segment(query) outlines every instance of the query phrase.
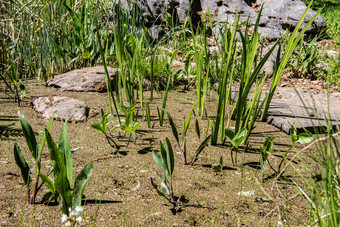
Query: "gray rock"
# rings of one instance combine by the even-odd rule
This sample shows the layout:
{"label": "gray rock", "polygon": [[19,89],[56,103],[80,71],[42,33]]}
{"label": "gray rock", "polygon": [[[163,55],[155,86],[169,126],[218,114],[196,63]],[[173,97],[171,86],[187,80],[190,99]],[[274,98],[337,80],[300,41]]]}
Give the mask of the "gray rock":
{"label": "gray rock", "polygon": [[51,119],[54,114],[55,119],[58,120],[63,121],[67,120],[69,122],[81,122],[86,121],[89,116],[89,107],[82,102],[72,98],[51,95],[47,97],[40,97],[33,100],[33,109],[39,113],[40,113],[42,118]]}
{"label": "gray rock", "polygon": [[[328,116],[327,103],[327,95],[323,94],[312,94],[291,88],[281,87],[277,89],[277,90],[268,110],[269,122],[276,127],[289,134],[291,128],[294,122],[299,132],[303,132],[305,129],[313,133],[315,128],[319,129],[327,126],[326,120]],[[330,123],[334,126],[339,126],[340,114],[340,100],[334,97],[329,97],[330,109],[330,113],[331,119]]]}
{"label": "gray rock", "polygon": [[[55,76],[54,78],[46,83],[46,87],[53,87],[58,88],[62,91],[92,91],[101,92],[106,91],[106,82],[104,68],[103,66],[98,66],[96,67],[91,67],[73,70],[66,73]],[[111,79],[117,74],[118,70],[114,68],[108,67],[108,72]]]}
{"label": "gray rock", "polygon": [[161,25],[153,25],[152,27],[148,29],[149,31],[150,38],[153,40],[159,40],[165,35],[165,31],[163,29]]}
{"label": "gray rock", "polygon": [[[249,21],[252,26],[255,24],[260,5],[264,3],[262,14],[259,27],[259,33],[269,40],[274,40],[280,37],[287,29],[291,31],[295,28],[300,18],[303,14],[306,8],[305,3],[301,0],[192,0],[135,0],[149,28],[155,25],[159,25],[166,22],[164,15],[166,12],[173,16],[179,23],[183,24],[189,16],[194,25],[198,23],[200,19],[210,12],[213,23],[233,23],[237,11],[241,22]],[[315,33],[325,28],[326,24],[322,17],[318,16],[312,25],[308,28],[307,32],[311,33]],[[310,9],[302,25],[303,28],[308,21],[317,13]],[[152,38],[159,38],[159,28],[150,30]],[[127,7],[126,0],[123,6]],[[219,27],[216,28],[215,32],[219,30]]]}
{"label": "gray rock", "polygon": [[[263,2],[264,4],[258,32],[268,39],[273,40],[279,38],[281,34],[285,33],[287,29],[291,31],[295,28],[300,18],[303,14],[306,8],[305,3],[299,0],[257,0],[259,1],[251,0],[229,0],[217,1],[201,0],[203,11],[212,13],[212,22],[224,22],[233,23],[237,11],[241,22],[249,20],[251,25],[255,24],[259,8]],[[318,16],[312,25],[308,28],[307,32],[312,33],[320,31],[326,27],[326,23],[322,17]],[[316,13],[310,9],[301,27],[302,29],[306,24]]]}
{"label": "gray rock", "polygon": [[[262,70],[268,75],[273,75],[275,67],[276,60],[278,52],[278,47],[277,45],[263,66]],[[265,47],[264,47],[262,51],[262,56],[265,56],[268,52],[273,46],[274,45],[269,45]],[[281,54],[281,59],[282,57],[282,52]]]}

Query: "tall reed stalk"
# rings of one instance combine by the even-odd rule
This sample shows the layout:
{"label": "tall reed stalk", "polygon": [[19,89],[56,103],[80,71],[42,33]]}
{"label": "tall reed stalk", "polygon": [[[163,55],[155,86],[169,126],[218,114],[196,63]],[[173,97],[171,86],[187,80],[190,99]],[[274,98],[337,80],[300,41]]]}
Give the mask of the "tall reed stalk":
{"label": "tall reed stalk", "polygon": [[[276,69],[273,76],[270,91],[264,105],[264,108],[262,113],[261,120],[264,121],[266,120],[267,114],[270,104],[275,92],[277,86],[279,82],[283,72],[288,62],[288,61],[297,45],[303,37],[304,33],[306,32],[309,27],[314,21],[319,14],[318,13],[313,16],[308,22],[303,29],[299,32],[301,26],[313,2],[313,0],[312,0],[307,7],[305,11],[296,26],[288,41],[288,43],[282,59],[280,62],[276,61]],[[280,50],[277,55],[280,56]]]}
{"label": "tall reed stalk", "polygon": [[[234,66],[234,62],[236,54],[236,34],[238,23],[238,15],[236,12],[234,23],[231,31],[225,26],[224,32],[220,31],[220,41],[219,50],[221,54],[223,65],[219,72],[219,76],[218,81],[219,79],[218,96],[218,107],[212,133],[211,142],[212,145],[216,145],[220,129],[222,131],[221,134],[223,134],[224,128],[224,123],[226,107],[228,102],[231,89],[231,85],[233,80]],[[227,89],[228,82],[229,80],[229,86]],[[210,26],[212,26],[211,23],[210,21]]]}

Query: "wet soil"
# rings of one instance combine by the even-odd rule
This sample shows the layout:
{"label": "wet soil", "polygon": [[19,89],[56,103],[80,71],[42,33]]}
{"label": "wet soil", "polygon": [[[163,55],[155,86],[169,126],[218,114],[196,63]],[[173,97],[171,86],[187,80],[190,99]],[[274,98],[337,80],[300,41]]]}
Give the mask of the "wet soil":
{"label": "wet soil", "polygon": [[[110,226],[137,226],[141,225],[154,226],[192,226],[196,225],[207,226],[233,226],[237,225],[260,226],[276,225],[279,220],[294,226],[305,226],[308,220],[310,206],[307,201],[291,181],[300,182],[300,177],[295,171],[299,171],[302,176],[307,173],[297,160],[294,164],[296,170],[288,168],[281,180],[274,181],[272,170],[267,170],[265,182],[260,184],[262,173],[258,167],[259,155],[258,149],[263,143],[267,135],[275,138],[275,153],[270,159],[273,166],[278,166],[283,156],[290,157],[294,155],[289,136],[269,124],[258,122],[251,136],[248,148],[244,151],[242,146],[238,154],[238,167],[233,167],[230,156],[230,147],[228,143],[206,147],[194,165],[182,165],[182,158],[171,131],[167,118],[163,127],[158,126],[157,107],[161,107],[162,93],[155,93],[154,99],[150,104],[153,128],[148,128],[146,122],[139,116],[142,121],[137,132],[137,138],[128,144],[129,135],[118,129],[112,131],[115,141],[121,146],[118,155],[113,155],[114,149],[108,144],[103,135],[91,128],[91,123],[100,122],[100,115],[90,118],[86,123],[68,123],[68,134],[72,148],[83,147],[73,154],[75,176],[89,160],[93,160],[93,172],[84,192],[84,200],[83,225]],[[17,118],[17,112],[21,111],[28,120],[35,132],[41,132],[48,123],[48,119],[42,119],[31,107],[29,102],[32,97],[52,94],[66,96],[82,100],[91,108],[108,112],[107,95],[103,93],[63,92],[32,83],[28,87],[28,95],[21,107],[5,96],[0,96],[0,222],[1,226],[12,225],[17,226],[21,223],[26,226],[59,226],[62,213],[56,204],[45,205],[40,203],[29,206],[26,196],[26,189],[13,156],[14,141],[18,143],[32,166],[32,161]],[[157,194],[150,182],[150,176],[158,183],[160,170],[153,161],[152,150],[159,150],[159,141],[164,141],[166,136],[171,140],[175,152],[174,192],[176,196],[183,196],[190,201],[175,214],[171,211],[172,205]],[[211,130],[206,131],[209,120],[213,120],[216,110],[216,95],[212,90],[208,95],[206,106],[208,118],[192,116],[187,138],[188,159],[191,160],[197,148]],[[180,88],[169,93],[166,107],[181,130],[183,118],[187,116],[192,106],[182,99],[195,100],[195,91],[184,91]],[[63,123],[55,120],[50,131],[55,141],[57,140]],[[46,173],[51,165],[46,146],[43,153],[43,173]],[[221,155],[224,161],[222,172],[213,172],[211,165],[219,162]],[[195,132],[194,122],[195,118],[199,121],[201,136],[200,140]],[[38,202],[48,190],[43,186],[37,197]],[[116,117],[110,117],[112,127],[118,123]],[[43,136],[37,135],[39,145]],[[151,94],[145,93],[146,99]]]}

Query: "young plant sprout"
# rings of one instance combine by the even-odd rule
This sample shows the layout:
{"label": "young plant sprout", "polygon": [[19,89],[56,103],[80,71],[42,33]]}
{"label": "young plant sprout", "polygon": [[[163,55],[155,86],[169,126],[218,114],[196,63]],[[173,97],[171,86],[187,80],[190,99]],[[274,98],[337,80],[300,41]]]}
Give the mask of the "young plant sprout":
{"label": "young plant sprout", "polygon": [[[181,142],[180,144],[179,137],[177,126],[174,122],[169,112],[164,109],[162,110],[167,114],[172,131],[178,145],[178,147],[181,152],[183,156],[183,163],[184,165],[188,164],[187,159],[186,139],[187,132],[190,122],[192,114],[194,109],[194,105],[193,105],[189,113],[187,120],[183,119],[183,124]],[[198,156],[203,150],[207,145],[208,141],[209,141],[211,137],[210,135],[205,138],[205,139],[200,145],[198,149],[197,149],[194,157],[190,164],[192,164],[196,161]]]}
{"label": "young plant sprout", "polygon": [[110,145],[110,146],[116,148],[117,150],[115,151],[118,151],[120,147],[112,138],[112,136],[109,136],[107,133],[108,127],[110,123],[111,122],[107,119],[112,115],[110,113],[106,114],[105,115],[103,109],[101,109],[101,121],[99,125],[99,123],[95,123],[91,124],[91,127],[100,132],[103,133],[106,139]]}
{"label": "young plant sprout", "polygon": [[160,174],[161,182],[160,186],[162,190],[159,190],[157,184],[153,182],[153,178],[150,178],[152,186],[157,190],[157,194],[161,196],[171,203],[175,207],[172,209],[180,209],[181,206],[185,205],[188,201],[185,200],[183,196],[179,197],[174,197],[173,182],[173,178],[175,162],[174,155],[172,147],[170,140],[166,137],[166,141],[165,148],[162,142],[160,142],[160,155],[155,151],[153,151],[153,158],[158,167],[162,170],[163,174]]}
{"label": "young plant sprout", "polygon": [[[230,142],[231,146],[230,151],[231,149],[231,157],[232,163],[235,167],[237,164],[237,155],[239,146],[243,144],[246,140],[248,132],[249,131],[245,128],[243,128],[237,133],[236,133],[229,129],[225,129],[225,138]],[[235,161],[234,163],[233,152],[234,148],[236,151],[235,157]]]}
{"label": "young plant sprout", "polygon": [[121,124],[120,127],[121,129],[130,134],[128,146],[131,138],[131,136],[132,134],[135,140],[136,137],[136,131],[138,128],[141,122],[139,121],[134,121],[134,112],[136,105],[135,103],[127,108],[122,104],[121,107],[125,114],[126,115],[124,124]]}

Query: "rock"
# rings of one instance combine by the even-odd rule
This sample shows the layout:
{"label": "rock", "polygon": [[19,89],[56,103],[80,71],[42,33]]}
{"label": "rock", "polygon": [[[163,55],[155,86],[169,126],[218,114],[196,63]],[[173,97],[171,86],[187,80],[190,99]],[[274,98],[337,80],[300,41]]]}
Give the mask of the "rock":
{"label": "rock", "polygon": [[161,25],[154,25],[150,28],[148,28],[150,38],[153,40],[159,40],[166,34],[164,30]]}
{"label": "rock", "polygon": [[[224,22],[233,23],[237,11],[241,22],[249,20],[251,26],[255,24],[258,12],[262,3],[264,5],[259,25],[259,33],[268,39],[273,40],[279,38],[281,34],[285,34],[286,29],[293,31],[304,12],[307,7],[303,1],[297,0],[242,0],[227,0],[219,1],[201,0],[201,6],[203,11],[206,12],[210,11],[212,15],[212,22]],[[326,27],[326,23],[322,17],[318,16],[311,26],[307,30],[308,33],[315,33],[320,31]],[[306,24],[306,23],[317,13],[310,9],[307,14],[305,19],[301,27],[303,28]]]}
{"label": "rock", "polygon": [[[319,130],[327,126],[326,118],[328,117],[327,106],[327,94],[314,94],[312,95],[307,92],[292,88],[285,87],[283,88],[278,88],[271,103],[268,111],[269,123],[270,123],[288,134],[294,122],[299,132],[304,132],[305,129],[311,132],[315,132],[314,128]],[[331,117],[330,124],[334,126],[339,126],[339,122],[336,120],[340,119],[340,100],[334,97],[329,97],[330,109],[330,115]]]}
{"label": "rock", "polygon": [[[101,92],[106,91],[106,82],[104,68],[103,66],[98,66],[96,67],[91,67],[73,70],[66,73],[55,76],[54,78],[46,83],[46,87],[53,87],[58,88],[62,91],[92,91]],[[108,72],[111,79],[117,74],[118,70],[114,68],[108,67]]]}
{"label": "rock", "polygon": [[[263,66],[262,70],[268,75],[273,75],[275,67],[276,60],[278,52],[278,47],[277,45]],[[262,52],[262,56],[265,56],[268,52],[274,45],[272,44],[273,45],[269,45],[263,48]],[[281,59],[283,54],[281,50]]]}
{"label": "rock", "polygon": [[[237,11],[241,22],[249,20],[251,27],[255,24],[258,12],[262,4],[264,4],[258,32],[269,40],[274,40],[280,37],[282,33],[285,33],[287,29],[291,31],[295,28],[300,18],[303,14],[306,8],[305,3],[301,0],[192,0],[137,0],[136,3],[139,8],[148,28],[166,22],[165,12],[169,13],[175,21],[183,24],[189,17],[195,26],[202,18],[208,18],[209,11],[213,22],[214,23],[224,22],[233,23]],[[311,26],[308,28],[307,33],[315,33],[320,31],[326,27],[326,23],[322,17],[318,16]],[[150,30],[152,38],[161,38],[160,27],[157,27]],[[316,13],[310,9],[302,25],[303,28],[306,24]],[[127,0],[124,0],[122,5],[127,9]],[[219,29],[218,26],[214,29],[216,33]]]}
{"label": "rock", "polygon": [[81,122],[86,121],[89,116],[89,107],[82,102],[72,98],[51,95],[47,97],[39,97],[33,100],[33,109],[39,113],[40,113],[42,118],[50,119],[54,115],[55,119],[58,120],[63,121],[67,120],[69,122]]}

